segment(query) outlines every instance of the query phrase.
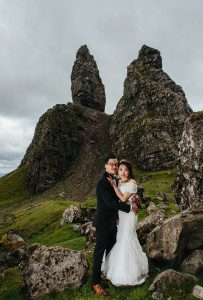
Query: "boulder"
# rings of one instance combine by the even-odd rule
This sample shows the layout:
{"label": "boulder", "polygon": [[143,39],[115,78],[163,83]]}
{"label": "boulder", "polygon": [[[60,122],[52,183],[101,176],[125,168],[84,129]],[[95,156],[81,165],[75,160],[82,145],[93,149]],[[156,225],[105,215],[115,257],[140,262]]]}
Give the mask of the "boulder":
{"label": "boulder", "polygon": [[186,256],[195,250],[203,247],[203,211],[201,212],[184,211],[164,221],[161,225],[156,227],[148,236],[147,241],[147,248],[148,256],[152,259],[163,262],[170,262],[175,264],[179,264]]}
{"label": "boulder", "polygon": [[83,235],[85,235],[87,243],[89,244],[95,242],[96,240],[96,231],[95,227],[92,226],[92,221],[90,222],[88,222],[84,224],[72,224],[71,227],[75,230],[79,232]]}
{"label": "boulder", "polygon": [[154,293],[153,291],[152,297],[153,299],[158,300],[164,300],[164,297],[162,293],[157,291],[155,291]]}
{"label": "boulder", "polygon": [[203,272],[203,250],[199,249],[200,250],[196,250],[183,261],[181,265],[181,270],[186,273],[195,274],[201,272]]}
{"label": "boulder", "polygon": [[44,296],[49,293],[54,292],[61,292],[67,289],[75,289],[81,287],[85,276],[87,272],[88,266],[87,260],[82,252],[73,251],[65,248],[59,247],[50,247],[40,246],[32,252],[29,258],[28,263],[24,271],[24,278],[30,295],[32,299],[37,299]]}
{"label": "boulder", "polygon": [[23,267],[24,263],[25,264],[28,257],[28,246],[26,245],[24,240],[19,235],[14,233],[10,231],[5,235],[3,237],[0,241],[0,271],[1,271],[7,268],[17,266]]}
{"label": "boulder", "polygon": [[161,200],[166,201],[170,200],[169,199],[168,195],[164,192],[162,191],[158,191],[156,194],[157,197],[161,198]]}
{"label": "boulder", "polygon": [[163,208],[162,208],[158,205],[156,205],[152,202],[151,201],[147,209],[147,210],[150,215],[143,220],[138,223],[137,228],[137,232],[138,238],[140,242],[142,245],[145,244],[146,241],[149,233],[157,226],[163,223],[166,218],[166,214]]}
{"label": "boulder", "polygon": [[83,207],[80,205],[72,205],[66,209],[63,214],[62,218],[60,222],[60,225],[63,226],[67,223],[78,223],[76,222],[84,223],[88,222],[92,220],[96,209],[94,208],[87,208]]}
{"label": "boulder", "polygon": [[192,294],[193,296],[199,299],[203,299],[203,287],[199,286],[200,285],[195,285],[193,289]]}
{"label": "boulder", "polygon": [[[175,290],[179,290],[183,288],[185,286],[191,292],[194,286],[197,282],[197,278],[194,276],[189,274],[183,273],[178,272],[172,269],[168,269],[157,276],[156,277],[150,286],[148,290],[151,292],[159,292],[163,294],[164,296],[167,291],[170,287],[173,291],[174,294]],[[163,298],[166,299],[166,297]]]}

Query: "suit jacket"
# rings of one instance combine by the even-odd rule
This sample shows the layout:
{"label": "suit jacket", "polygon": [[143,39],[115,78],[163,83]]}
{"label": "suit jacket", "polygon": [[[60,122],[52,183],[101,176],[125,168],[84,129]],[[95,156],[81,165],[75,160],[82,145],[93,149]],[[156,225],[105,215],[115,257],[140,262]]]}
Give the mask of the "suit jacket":
{"label": "suit jacket", "polygon": [[114,227],[118,218],[118,210],[125,211],[123,212],[129,213],[130,211],[130,205],[123,202],[120,202],[113,188],[109,182],[108,183],[107,177],[109,177],[109,173],[105,172],[98,181],[96,189],[97,203],[97,207],[96,212],[94,216],[93,222],[93,226],[96,227],[107,225],[107,227]]}

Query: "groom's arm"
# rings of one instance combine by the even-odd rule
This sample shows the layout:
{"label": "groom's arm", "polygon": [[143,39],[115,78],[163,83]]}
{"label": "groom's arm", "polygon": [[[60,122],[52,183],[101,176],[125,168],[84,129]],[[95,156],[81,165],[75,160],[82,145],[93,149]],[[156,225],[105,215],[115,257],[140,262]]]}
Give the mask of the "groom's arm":
{"label": "groom's arm", "polygon": [[109,183],[104,181],[100,181],[97,186],[97,192],[100,196],[106,205],[108,207],[112,209],[124,211],[124,212],[129,213],[131,209],[131,207],[130,205],[123,202],[119,202],[115,194],[115,198],[112,197],[111,188],[112,188],[110,184]]}

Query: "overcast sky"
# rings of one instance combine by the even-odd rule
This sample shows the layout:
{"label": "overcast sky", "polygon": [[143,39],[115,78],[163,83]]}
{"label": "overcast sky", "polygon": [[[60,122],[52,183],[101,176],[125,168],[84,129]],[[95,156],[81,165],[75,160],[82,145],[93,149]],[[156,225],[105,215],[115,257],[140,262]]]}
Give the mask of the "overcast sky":
{"label": "overcast sky", "polygon": [[202,82],[203,74],[203,0],[197,0],[86,0],[0,0],[0,77],[0,174],[9,172],[17,167],[33,137],[35,126],[40,116],[48,109],[58,103],[66,103],[71,101],[70,76],[76,52],[80,46],[86,44],[97,63],[106,92],[106,112],[111,115],[123,93],[123,83],[126,76],[126,68],[137,55],[143,44],[157,49],[161,52],[163,64],[163,70],[178,84],[183,88],[187,99],[193,110],[197,111],[203,109],[203,86]]}

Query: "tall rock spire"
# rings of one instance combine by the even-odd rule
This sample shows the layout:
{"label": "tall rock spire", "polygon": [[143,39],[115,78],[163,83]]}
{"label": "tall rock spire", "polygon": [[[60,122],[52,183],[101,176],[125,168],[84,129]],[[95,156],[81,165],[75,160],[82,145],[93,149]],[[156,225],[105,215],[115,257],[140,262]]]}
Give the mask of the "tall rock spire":
{"label": "tall rock spire", "polygon": [[104,86],[100,77],[96,62],[93,57],[90,53],[86,45],[82,45],[77,52],[71,75],[71,86],[73,103],[79,104],[99,111],[104,112],[106,100],[105,95],[105,91]]}
{"label": "tall rock spire", "polygon": [[127,76],[124,83],[124,91],[123,96],[120,100],[114,113],[111,129],[111,135],[115,149],[118,155],[129,159],[142,169],[147,170],[155,170],[172,167],[176,162],[178,155],[178,143],[181,138],[184,121],[190,115],[192,111],[186,99],[184,92],[181,87],[174,82],[162,69],[162,59],[159,51],[148,46],[144,45],[139,52],[138,58],[134,60],[127,68]]}

